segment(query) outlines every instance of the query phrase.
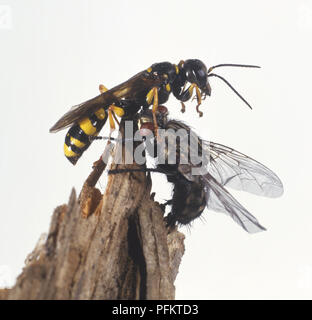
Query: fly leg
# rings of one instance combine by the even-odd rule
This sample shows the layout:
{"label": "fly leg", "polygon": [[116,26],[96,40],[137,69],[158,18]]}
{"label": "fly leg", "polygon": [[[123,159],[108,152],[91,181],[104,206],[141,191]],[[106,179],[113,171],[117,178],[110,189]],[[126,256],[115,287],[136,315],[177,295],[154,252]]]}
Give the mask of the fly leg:
{"label": "fly leg", "polygon": [[147,173],[151,172],[164,173],[162,170],[155,168],[140,168],[136,169],[113,169],[108,171],[108,174],[118,174],[132,172],[147,172]]}

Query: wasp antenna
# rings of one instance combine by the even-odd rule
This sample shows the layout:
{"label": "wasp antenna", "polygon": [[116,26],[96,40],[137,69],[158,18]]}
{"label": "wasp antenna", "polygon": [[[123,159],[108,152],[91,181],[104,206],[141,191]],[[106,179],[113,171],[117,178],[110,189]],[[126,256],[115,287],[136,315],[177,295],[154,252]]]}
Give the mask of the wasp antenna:
{"label": "wasp antenna", "polygon": [[208,74],[214,69],[220,67],[237,67],[254,68],[261,68],[261,67],[256,65],[252,65],[236,64],[221,64],[213,66],[208,69]]}
{"label": "wasp antenna", "polygon": [[226,83],[234,92],[238,96],[245,102],[250,109],[252,109],[251,105],[246,101],[232,85],[224,78],[216,74],[212,73],[207,76],[209,77],[216,77],[220,79]]}

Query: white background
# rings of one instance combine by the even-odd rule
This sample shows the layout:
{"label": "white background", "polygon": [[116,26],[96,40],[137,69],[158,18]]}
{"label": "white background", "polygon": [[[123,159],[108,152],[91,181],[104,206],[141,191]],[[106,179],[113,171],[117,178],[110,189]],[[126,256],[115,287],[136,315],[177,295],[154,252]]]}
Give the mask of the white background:
{"label": "white background", "polygon": [[[47,131],[69,108],[98,94],[98,86],[101,82],[110,88],[156,62],[167,61],[178,63],[180,59],[199,58],[209,66],[222,63],[260,64],[263,69],[218,69],[253,106],[252,112],[218,78],[211,79],[212,97],[206,99],[202,107],[205,116],[199,119],[195,111],[195,102],[187,104],[187,112],[182,116],[179,102],[172,97],[167,104],[172,116],[187,121],[204,138],[230,146],[253,157],[275,171],[284,183],[285,193],[280,199],[269,199],[233,191],[233,195],[256,216],[269,231],[252,235],[248,234],[227,216],[205,210],[203,214],[204,220],[197,220],[190,230],[184,229],[186,236],[186,250],[176,283],[176,299],[312,299],[312,214],[310,205],[311,193],[311,66],[312,4],[310,0],[243,1],[76,1],[15,0],[0,2],[0,101],[1,109],[0,144],[0,193],[1,197],[0,232],[0,285],[10,284],[21,271],[25,257],[33,248],[41,233],[48,230],[52,212],[56,206],[67,202],[73,185],[79,191],[93,164],[103,150],[103,143],[94,143],[74,167],[63,156],[63,143],[66,130],[54,135]],[[161,202],[170,198],[171,188],[164,177],[154,175],[154,187]],[[104,190],[106,182],[102,179],[100,187]]]}

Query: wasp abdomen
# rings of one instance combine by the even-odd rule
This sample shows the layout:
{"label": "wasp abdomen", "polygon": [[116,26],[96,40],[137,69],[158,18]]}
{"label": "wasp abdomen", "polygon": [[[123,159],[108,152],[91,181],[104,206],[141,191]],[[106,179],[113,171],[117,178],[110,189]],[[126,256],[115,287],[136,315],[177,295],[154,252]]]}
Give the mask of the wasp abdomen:
{"label": "wasp abdomen", "polygon": [[66,157],[71,163],[75,165],[78,160],[86,149],[89,147],[92,142],[91,137],[93,136],[97,136],[100,131],[104,125],[107,119],[107,112],[102,108],[96,112],[88,117],[83,119],[76,124],[71,127],[66,135],[65,139],[64,148],[64,153]]}

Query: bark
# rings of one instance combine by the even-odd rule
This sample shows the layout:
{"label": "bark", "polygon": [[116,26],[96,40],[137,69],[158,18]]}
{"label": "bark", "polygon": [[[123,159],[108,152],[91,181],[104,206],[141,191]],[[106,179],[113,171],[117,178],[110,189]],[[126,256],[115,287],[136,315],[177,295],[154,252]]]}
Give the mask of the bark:
{"label": "bark", "polygon": [[[99,160],[86,181],[78,199],[76,193],[72,190],[68,204],[62,205],[55,209],[47,236],[43,236],[32,253],[26,258],[25,266],[14,287],[6,291],[0,290],[0,296],[4,299],[174,299],[175,295],[174,283],[184,250],[184,235],[174,229],[169,233],[164,223],[162,207],[150,197],[151,179],[145,172],[128,172],[119,174],[109,175],[107,187],[103,195],[95,187],[96,181],[105,169],[103,162]],[[137,164],[127,165],[113,165],[112,168],[139,168]],[[105,154],[107,157],[110,151],[106,148]]]}

